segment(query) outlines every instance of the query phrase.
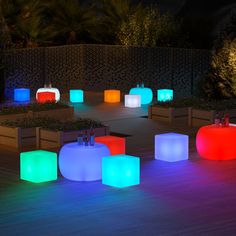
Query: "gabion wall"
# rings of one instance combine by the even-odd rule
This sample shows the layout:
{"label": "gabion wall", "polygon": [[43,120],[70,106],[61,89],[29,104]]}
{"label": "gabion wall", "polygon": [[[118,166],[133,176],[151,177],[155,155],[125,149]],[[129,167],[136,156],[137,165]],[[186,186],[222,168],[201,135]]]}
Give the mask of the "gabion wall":
{"label": "gabion wall", "polygon": [[47,47],[43,48],[11,50],[5,52],[5,60],[6,64],[5,77],[5,95],[8,99],[12,98],[14,87],[30,87],[33,95],[38,88],[43,86],[45,82],[51,81],[53,87],[59,88],[62,93],[68,93],[69,89],[74,88],[81,88],[85,90],[101,91],[108,88],[115,88],[120,89],[124,92],[128,92],[130,88],[141,82],[155,90],[159,88],[173,88],[175,92],[176,97],[186,97],[192,95],[203,73],[209,68],[210,56],[210,52],[206,50],[168,48],[151,48],[98,45],[73,45],[71,46]]}

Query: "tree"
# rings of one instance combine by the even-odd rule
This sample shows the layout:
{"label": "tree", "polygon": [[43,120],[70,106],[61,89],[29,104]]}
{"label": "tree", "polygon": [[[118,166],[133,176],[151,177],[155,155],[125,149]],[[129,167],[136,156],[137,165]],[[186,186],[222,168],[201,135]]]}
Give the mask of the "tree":
{"label": "tree", "polygon": [[216,99],[225,98],[229,98],[236,97],[236,15],[234,10],[228,20],[223,28],[222,28],[214,45],[210,71],[206,75],[204,79],[203,89],[207,97]]}
{"label": "tree", "polygon": [[123,45],[147,46],[151,47],[162,46],[179,46],[180,37],[181,23],[175,19],[172,15],[168,14],[161,14],[156,6],[151,6],[146,8],[141,12],[136,12],[129,16],[128,19],[121,24],[118,34],[117,33],[118,42]]}
{"label": "tree", "polygon": [[139,4],[132,4],[131,1],[127,0],[96,0],[94,4],[95,6],[96,11],[98,14],[99,23],[98,25],[100,33],[100,40],[104,43],[116,43],[118,31],[120,30],[121,25],[123,25],[128,20],[130,15],[137,14],[139,13],[137,12],[142,12],[142,6],[139,2]]}
{"label": "tree", "polygon": [[48,6],[49,11],[52,19],[51,24],[48,29],[52,32],[54,37],[55,37],[56,41],[68,44],[72,44],[86,42],[91,40],[92,42],[94,36],[94,32],[96,27],[96,20],[97,22],[96,16],[93,11],[89,8],[81,5],[78,0],[55,0],[50,2]]}

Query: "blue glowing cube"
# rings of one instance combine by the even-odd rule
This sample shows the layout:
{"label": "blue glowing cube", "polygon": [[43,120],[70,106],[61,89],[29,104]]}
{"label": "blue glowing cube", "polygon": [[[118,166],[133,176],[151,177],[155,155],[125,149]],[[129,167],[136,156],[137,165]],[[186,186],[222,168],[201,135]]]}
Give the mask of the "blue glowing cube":
{"label": "blue glowing cube", "polygon": [[20,153],[20,179],[36,183],[38,183],[55,180],[57,179],[57,154],[53,152],[43,151],[45,150],[38,150],[34,151],[24,152]]}
{"label": "blue glowing cube", "polygon": [[173,162],[184,160],[188,160],[189,151],[188,153],[189,145],[189,139],[188,135],[179,134],[175,133],[164,133],[166,134],[161,134],[155,135],[155,159],[164,161]]}
{"label": "blue glowing cube", "polygon": [[84,94],[83,90],[70,90],[70,102],[73,103],[83,103],[84,101]]}
{"label": "blue glowing cube", "polygon": [[157,90],[157,101],[162,102],[170,101],[173,100],[173,90],[171,89],[161,89]]}
{"label": "blue glowing cube", "polygon": [[14,101],[17,102],[29,102],[30,100],[30,89],[26,88],[18,88],[14,89]]}
{"label": "blue glowing cube", "polygon": [[140,183],[140,158],[132,156],[126,155],[114,155],[116,156],[112,156],[104,157],[102,160],[102,182],[103,184],[115,187],[121,188],[130,186],[137,185]]}
{"label": "blue glowing cube", "polygon": [[129,93],[131,95],[140,95],[141,99],[141,105],[148,104],[152,102],[153,98],[153,93],[151,89],[150,88],[142,87],[135,87],[137,88],[132,88]]}

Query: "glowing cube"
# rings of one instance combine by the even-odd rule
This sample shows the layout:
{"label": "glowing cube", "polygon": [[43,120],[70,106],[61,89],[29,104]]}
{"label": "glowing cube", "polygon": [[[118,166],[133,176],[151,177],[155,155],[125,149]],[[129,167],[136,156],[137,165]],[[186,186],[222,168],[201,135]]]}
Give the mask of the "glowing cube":
{"label": "glowing cube", "polygon": [[116,156],[112,156],[104,157],[102,160],[102,182],[103,184],[115,187],[121,188],[130,186],[137,185],[140,183],[140,158],[132,156],[126,155],[114,155]]}
{"label": "glowing cube", "polygon": [[37,102],[42,103],[50,102],[54,102],[56,101],[55,98],[55,93],[53,92],[39,92],[37,95]]}
{"label": "glowing cube", "polygon": [[160,89],[158,90],[157,91],[157,101],[164,102],[173,100],[173,90],[171,89]]}
{"label": "glowing cube", "polygon": [[132,94],[133,95],[125,95],[125,107],[134,108],[141,107],[141,97],[140,95],[136,95]]}
{"label": "glowing cube", "polygon": [[136,88],[132,88],[129,93],[131,95],[140,95],[141,97],[141,102],[142,106],[144,104],[148,104],[152,102],[153,98],[153,93],[151,89],[150,88],[140,87],[142,88],[137,87]]}
{"label": "glowing cube", "polygon": [[155,159],[164,161],[173,162],[184,160],[188,160],[188,151],[189,141],[188,135],[179,134],[175,133],[164,133],[166,134],[161,134],[155,135]]}
{"label": "glowing cube", "polygon": [[101,136],[99,137],[95,137],[95,142],[99,143],[103,143],[104,144],[109,148],[111,155],[124,154],[125,154],[126,146],[125,138],[113,136]]}
{"label": "glowing cube", "polygon": [[35,150],[37,151],[24,152],[20,153],[20,179],[32,182],[37,183],[55,180],[57,179],[57,154],[53,152],[50,152],[42,150]]}
{"label": "glowing cube", "polygon": [[204,126],[199,129],[197,133],[196,140],[196,146],[199,156],[205,159],[212,160],[231,160],[236,159],[236,147],[235,143],[236,131],[236,126],[232,125],[228,127],[218,127],[214,125],[207,125],[209,126]]}
{"label": "glowing cube", "polygon": [[59,168],[62,175],[66,178],[70,180],[77,181],[89,181],[100,180],[102,177],[102,158],[106,156],[110,155],[110,152],[106,145],[96,142],[94,146],[84,146],[80,145],[76,142],[70,143],[64,145],[61,149],[59,155]]}
{"label": "glowing cube", "polygon": [[73,103],[83,103],[84,99],[84,94],[83,90],[70,90],[70,102]]}
{"label": "glowing cube", "polygon": [[56,88],[39,88],[36,93],[36,100],[38,100],[38,93],[43,92],[48,92],[55,93],[55,100],[56,102],[60,101],[60,93],[58,89]]}
{"label": "glowing cube", "polygon": [[109,103],[119,103],[120,101],[120,90],[104,90],[104,102]]}
{"label": "glowing cube", "polygon": [[18,89],[14,89],[14,101],[17,102],[26,102],[30,101],[30,89],[26,88],[16,88]]}

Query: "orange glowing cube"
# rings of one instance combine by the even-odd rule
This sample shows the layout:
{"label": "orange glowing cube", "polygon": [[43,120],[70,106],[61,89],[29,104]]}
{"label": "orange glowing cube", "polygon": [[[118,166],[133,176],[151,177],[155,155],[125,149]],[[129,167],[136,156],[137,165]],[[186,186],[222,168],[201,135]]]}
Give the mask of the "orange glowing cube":
{"label": "orange glowing cube", "polygon": [[126,150],[126,142],[125,138],[113,136],[102,136],[98,137],[95,137],[95,142],[105,144],[107,146],[110,151],[111,155],[125,154]]}
{"label": "orange glowing cube", "polygon": [[104,90],[104,102],[109,103],[119,103],[120,101],[120,90]]}

